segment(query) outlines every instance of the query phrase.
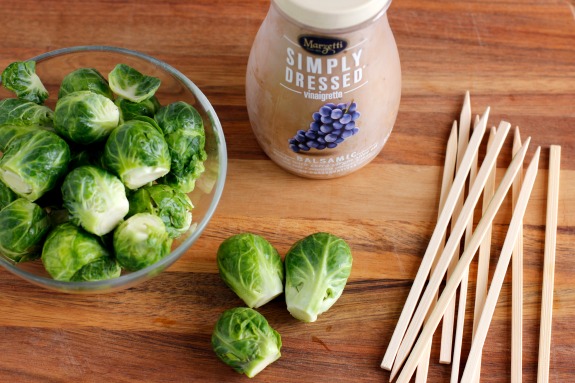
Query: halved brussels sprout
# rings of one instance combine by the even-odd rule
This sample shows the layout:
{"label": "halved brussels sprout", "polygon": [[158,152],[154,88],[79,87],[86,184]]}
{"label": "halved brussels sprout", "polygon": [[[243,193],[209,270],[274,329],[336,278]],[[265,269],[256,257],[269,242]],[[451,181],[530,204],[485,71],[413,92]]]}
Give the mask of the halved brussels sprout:
{"label": "halved brussels sprout", "polygon": [[47,127],[52,127],[54,112],[48,107],[36,104],[33,102],[16,98],[8,98],[6,99],[0,100],[0,126],[5,125],[11,125],[22,126],[33,125]]}
{"label": "halved brussels sprout", "polygon": [[79,91],[90,91],[99,94],[113,100],[114,96],[109,86],[107,81],[96,69],[90,68],[80,68],[71,72],[65,76],[61,84],[58,95],[58,98],[62,98],[67,95]]}
{"label": "halved brussels sprout", "polygon": [[139,189],[129,197],[130,207],[128,216],[144,212],[150,213],[160,217],[166,226],[167,231],[170,238],[176,238],[185,233],[191,227],[193,205],[188,195],[167,185],[158,184],[147,186]]}
{"label": "halved brussels sprout", "polygon": [[284,267],[280,256],[276,249],[266,240],[262,237],[251,233],[242,233],[228,238],[220,244],[217,253],[217,261],[220,277],[250,308],[257,308],[272,300],[283,292],[284,272]]}
{"label": "halved brussels sprout", "polygon": [[114,93],[133,102],[138,103],[143,101],[153,96],[156,91],[160,86],[161,82],[159,78],[144,75],[135,69],[125,64],[119,64],[109,73],[108,78],[110,87]]}
{"label": "halved brussels sprout", "polygon": [[117,175],[128,188],[134,190],[163,176],[170,171],[170,155],[167,144],[162,135],[151,125],[145,121],[132,120],[121,125],[111,133],[105,145],[103,159],[105,166]]}
{"label": "halved brussels sprout", "polygon": [[48,92],[42,83],[35,70],[36,66],[36,61],[26,61],[24,62],[13,62],[3,71],[1,77],[2,83],[5,88],[14,92],[18,98],[26,100],[38,104],[42,104],[48,97]]}
{"label": "halved brussels sprout", "polygon": [[[106,279],[118,275],[117,269],[109,265],[109,262],[114,262],[109,252],[98,237],[69,222],[66,222],[56,227],[49,233],[43,246],[41,258],[46,270],[54,279],[62,281],[81,280],[95,280]],[[110,259],[110,261],[101,261],[104,259]],[[90,265],[95,262],[100,262],[95,265]]]}
{"label": "halved brussels sprout", "polygon": [[90,91],[79,91],[69,94],[58,100],[54,114],[54,128],[61,135],[70,140],[80,144],[86,145],[105,140],[114,129],[118,126],[120,113],[118,108],[113,101],[106,97]]}
{"label": "halved brussels sprout", "polygon": [[36,200],[46,192],[54,187],[59,179],[66,173],[68,164],[70,160],[70,151],[66,142],[57,135],[47,130],[31,130],[17,136],[11,140],[3,155],[0,159],[0,179],[5,183],[18,195],[32,201]]}
{"label": "halved brussels sprout", "polygon": [[71,171],[65,178],[61,188],[64,207],[69,211],[72,222],[82,227],[89,232],[100,236],[111,232],[122,220],[129,211],[129,203],[127,199],[124,186],[118,178],[104,170],[93,166],[81,166]]}
{"label": "halved brussels sprout", "polygon": [[205,150],[205,132],[202,118],[198,111],[192,106],[184,102],[179,101],[168,105],[161,108],[155,116],[155,118],[163,132],[170,151],[171,161],[171,172],[159,181],[179,189],[186,193],[190,192],[194,189],[196,179],[205,171],[204,162],[207,157]]}
{"label": "halved brussels sprout", "polygon": [[172,239],[169,238],[166,228],[162,220],[158,217],[149,213],[137,213],[120,224],[114,232],[113,239],[113,247],[115,252],[116,258],[121,266],[130,271],[137,271],[155,263],[169,254],[171,249]]}
{"label": "halved brussels sprout", "polygon": [[315,233],[295,243],[285,256],[286,278],[285,294],[288,311],[296,318],[306,322],[314,322],[318,315],[328,310],[341,296],[351,271],[352,263],[352,255],[348,244],[342,239],[327,233]]}
{"label": "halved brussels sprout", "polygon": [[250,308],[239,307],[225,311],[218,320],[213,331],[211,339],[213,350],[220,359],[239,373],[252,378],[273,362],[280,358],[282,342],[280,334],[271,327],[263,315]]}
{"label": "halved brussels sprout", "polygon": [[0,211],[0,251],[7,257],[16,262],[23,262],[37,258],[40,254],[42,246],[42,241],[50,228],[50,223],[45,211],[36,204],[20,197],[8,205]]}

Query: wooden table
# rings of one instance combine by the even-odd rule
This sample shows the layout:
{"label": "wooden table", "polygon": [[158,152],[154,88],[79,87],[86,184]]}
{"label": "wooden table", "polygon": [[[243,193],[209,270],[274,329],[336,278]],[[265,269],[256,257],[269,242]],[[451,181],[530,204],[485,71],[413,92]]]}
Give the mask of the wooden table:
{"label": "wooden table", "polygon": [[[550,376],[550,382],[575,382],[575,326],[574,252],[575,248],[575,5],[568,0],[433,1],[395,0],[388,12],[402,59],[403,93],[396,126],[382,153],[369,166],[347,177],[328,181],[310,181],[287,174],[270,161],[259,148],[249,126],[244,95],[244,73],[251,43],[267,11],[269,0],[119,1],[75,1],[3,0],[0,9],[0,67],[57,48],[78,45],[114,45],[138,50],[170,63],[192,79],[211,100],[223,124],[229,151],[228,177],[222,200],[213,219],[196,245],[165,273],[132,289],[107,295],[77,296],[54,293],[34,286],[1,269],[0,274],[0,382],[238,382],[246,380],[216,359],[209,340],[215,322],[223,310],[243,304],[218,277],[215,256],[220,241],[233,234],[248,231],[266,236],[283,255],[294,241],[316,231],[328,231],[345,238],[353,248],[354,266],[347,288],[335,306],[310,325],[291,318],[281,297],[260,310],[283,337],[282,358],[252,380],[258,382],[385,382],[390,373],[378,368],[435,224],[445,143],[453,120],[458,117],[465,90],[471,90],[473,114],[491,105],[491,124],[505,118],[544,149],[539,174],[525,220],[523,382],[536,382],[549,144],[559,144],[563,147]],[[507,276],[490,330],[483,359],[482,382],[508,382],[510,374],[511,280]],[[510,217],[510,201],[506,201],[495,221],[492,272]],[[429,382],[449,382],[450,366],[438,365],[439,342],[435,337]],[[506,167],[511,154],[511,134],[499,159],[499,168]],[[469,349],[471,305],[466,324],[463,364]],[[475,287],[476,263],[471,266],[470,286]]]}

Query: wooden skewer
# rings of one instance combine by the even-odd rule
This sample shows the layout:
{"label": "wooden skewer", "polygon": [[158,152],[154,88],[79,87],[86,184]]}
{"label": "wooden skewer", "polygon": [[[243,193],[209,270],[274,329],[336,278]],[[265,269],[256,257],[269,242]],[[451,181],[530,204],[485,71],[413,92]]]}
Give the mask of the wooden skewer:
{"label": "wooden skewer", "polygon": [[[425,346],[438,324],[449,301],[454,295],[460,282],[465,270],[469,265],[482,240],[487,228],[491,223],[504,198],[508,191],[521,163],[522,163],[529,143],[529,139],[524,143],[520,152],[514,157],[498,187],[490,204],[486,212],[481,219],[478,224],[470,242],[469,247],[465,249],[452,276],[447,283],[415,346],[401,373],[398,378],[397,383],[407,383],[410,379],[421,356]],[[436,289],[437,286],[430,283],[428,289]],[[462,382],[467,382],[472,381],[463,379]],[[536,169],[536,166],[529,166]]]}
{"label": "wooden skewer", "polygon": [[[479,171],[476,179],[470,191],[463,208],[454,228],[451,233],[444,250],[439,260],[435,271],[430,278],[427,288],[420,302],[412,321],[409,325],[402,343],[398,351],[395,364],[391,374],[391,379],[393,379],[407,356],[416,338],[429,307],[433,296],[438,289],[440,284],[462,236],[469,218],[473,213],[491,167],[495,161],[511,125],[503,120],[500,124],[492,149],[488,151]],[[482,117],[482,122],[478,128],[479,131],[484,126],[485,122]]]}
{"label": "wooden skewer", "polygon": [[[441,241],[446,231],[447,226],[451,218],[455,205],[460,193],[462,193],[465,183],[473,158],[477,152],[486,129],[477,129],[473,134],[463,158],[461,167],[456,173],[452,187],[448,194],[445,205],[441,213],[413,283],[403,308],[391,339],[381,364],[382,368],[390,370],[392,366],[405,332],[418,301]],[[487,110],[484,116],[486,120],[487,117]]]}
{"label": "wooden skewer", "polygon": [[467,364],[462,377],[462,382],[470,381],[477,371],[477,367],[479,360],[495,308],[505,277],[515,243],[518,236],[524,215],[537,173],[537,170],[540,153],[540,148],[538,148],[526,172],[524,181],[520,191],[519,195],[502,249],[500,255],[483,310],[481,314],[477,331],[473,340]]}
{"label": "wooden skewer", "polygon": [[[469,269],[467,269],[460,284],[455,336],[453,351],[452,364],[451,383],[457,383],[459,378],[459,371],[461,356],[461,352],[463,340],[463,334],[467,301],[468,285]],[[474,214],[470,215],[465,233],[464,247],[467,247],[473,232]],[[469,180],[469,187],[471,188],[477,176],[478,160],[477,154],[470,171]],[[477,117],[474,127],[475,129],[480,121]],[[453,257],[452,260],[454,259],[458,260],[458,257]],[[491,132],[489,138],[492,140]],[[487,179],[489,181],[489,175]]]}
{"label": "wooden skewer", "polygon": [[[486,298],[488,281],[491,242],[492,230],[492,225],[489,225],[485,236],[480,246],[478,256],[478,268],[476,286],[476,295],[474,308],[473,329],[473,337],[477,328],[480,315],[482,309]],[[491,199],[495,191],[496,175],[496,165],[492,168],[485,186],[483,195],[482,214],[484,214]],[[493,126],[491,129],[487,145],[488,149],[492,145],[493,139],[497,129]],[[475,377],[475,382],[479,382],[480,373],[478,372]],[[515,181],[521,175],[516,176]]]}
{"label": "wooden skewer", "polygon": [[[443,326],[441,334],[440,359],[440,363],[447,364],[451,363],[453,339],[453,333],[455,313],[455,299],[450,303],[443,318]],[[458,143],[458,151],[457,168],[461,162],[462,154],[465,150],[468,144],[470,131],[471,117],[471,108],[469,90],[465,95],[463,106],[460,113]],[[462,193],[457,201],[451,224],[452,229],[462,209],[464,201],[464,193]],[[447,273],[447,277],[449,277],[457,263],[458,256],[453,258]],[[455,252],[459,256],[459,247]]]}
{"label": "wooden skewer", "polygon": [[538,383],[549,382],[550,348],[551,342],[552,322],[553,296],[555,260],[559,188],[560,168],[561,147],[553,144],[550,149],[547,209],[544,256],[543,283],[540,334],[539,345],[538,368]]}
{"label": "wooden skewer", "polygon": [[[445,201],[452,186],[455,169],[457,150],[457,123],[455,120],[447,143],[442,180],[438,214],[438,218],[445,204]],[[432,343],[430,342],[426,351],[426,355],[422,360],[418,367],[416,375],[416,383],[425,383],[427,379]],[[435,268],[436,262],[445,244],[445,235],[444,235],[440,244],[438,253],[436,255],[431,270],[432,273]],[[435,302],[437,299],[437,295],[436,293]]]}
{"label": "wooden skewer", "polygon": [[[522,379],[522,330],[523,308],[523,228],[520,224],[517,240],[512,255],[512,323],[511,366],[511,383],[521,383]],[[513,183],[512,190],[512,205],[516,207],[523,178],[521,170]],[[521,145],[519,127],[516,127],[514,136],[513,147],[513,155],[515,155],[520,148]]]}

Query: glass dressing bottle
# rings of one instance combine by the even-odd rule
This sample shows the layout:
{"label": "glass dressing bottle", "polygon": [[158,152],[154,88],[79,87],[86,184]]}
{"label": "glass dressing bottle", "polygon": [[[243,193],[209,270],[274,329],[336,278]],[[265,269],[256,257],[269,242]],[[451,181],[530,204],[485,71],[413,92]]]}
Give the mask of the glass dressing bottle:
{"label": "glass dressing bottle", "polygon": [[272,160],[288,171],[304,177],[326,179],[346,175],[366,165],[381,151],[391,132],[398,112],[401,92],[401,71],[398,51],[386,14],[391,0],[272,0],[268,13],[257,34],[250,53],[246,76],[246,100],[251,126],[261,147]]}

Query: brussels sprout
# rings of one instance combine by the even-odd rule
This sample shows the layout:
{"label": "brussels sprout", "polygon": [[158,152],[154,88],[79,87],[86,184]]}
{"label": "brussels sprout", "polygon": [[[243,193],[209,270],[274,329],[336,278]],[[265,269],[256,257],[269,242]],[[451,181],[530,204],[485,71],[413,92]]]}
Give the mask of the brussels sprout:
{"label": "brussels sprout", "polygon": [[280,256],[276,249],[266,240],[260,236],[249,233],[243,233],[231,237],[222,242],[217,253],[217,261],[220,275],[224,282],[251,308],[257,308],[272,300],[283,292],[284,272],[284,267]]}
{"label": "brussels sprout", "polygon": [[352,263],[351,251],[347,243],[342,239],[327,233],[315,233],[295,243],[285,256],[286,278],[285,294],[288,311],[296,318],[306,322],[314,322],[318,315],[328,310],[337,300],[341,296],[351,271]]}
{"label": "brussels sprout", "polygon": [[0,179],[8,185],[16,194],[29,200],[34,201],[56,185],[58,179],[66,173],[68,164],[70,160],[70,151],[66,142],[55,134],[46,130],[31,130],[12,139],[3,156],[0,160]]}
{"label": "brussels sprout", "polygon": [[124,186],[118,178],[104,170],[93,166],[80,166],[69,173],[65,178],[61,188],[64,207],[69,211],[72,222],[82,227],[89,232],[100,236],[111,232],[122,220],[127,214],[129,207],[129,203],[127,199]]}
{"label": "brussels sprout", "polygon": [[153,214],[161,218],[165,225],[170,238],[176,238],[185,233],[190,227],[192,220],[192,211],[193,205],[188,195],[167,185],[157,184],[139,189],[129,197],[130,207],[128,216],[144,212]]}
{"label": "brussels sprout", "polygon": [[144,75],[133,68],[125,64],[119,64],[109,73],[108,78],[110,87],[114,93],[130,101],[137,103],[141,102],[153,96],[156,91],[159,87],[161,83],[159,78]]}
{"label": "brussels sprout", "polygon": [[155,116],[155,118],[162,130],[170,150],[171,160],[171,172],[163,178],[161,182],[180,189],[187,194],[194,189],[196,179],[201,175],[205,168],[203,163],[207,157],[205,150],[205,132],[202,119],[197,110],[192,106],[182,101],[173,103],[161,108]]}
{"label": "brussels sprout", "polygon": [[17,125],[4,125],[0,127],[0,151],[5,152],[12,141],[12,140],[22,135],[31,131],[34,131],[42,129],[41,127],[34,125],[19,126]]}
{"label": "brussels sprout", "polygon": [[134,271],[142,269],[155,263],[170,253],[172,240],[169,237],[165,226],[162,220],[158,217],[149,213],[137,213],[120,224],[114,232],[113,239],[113,246],[117,259],[121,266],[130,271]]}
{"label": "brussels sprout", "polygon": [[212,346],[217,356],[225,363],[241,374],[245,373],[248,377],[252,378],[273,362],[280,358],[282,342],[280,334],[271,327],[263,315],[252,309],[240,307],[224,311],[216,323],[211,339]]}
{"label": "brussels sprout", "polygon": [[65,76],[61,84],[58,95],[58,98],[62,98],[67,95],[79,91],[90,91],[99,94],[113,100],[114,96],[109,86],[107,81],[96,69],[90,68],[79,68],[70,73]]}
{"label": "brussels sprout", "polygon": [[103,159],[105,166],[117,175],[129,189],[136,189],[153,181],[167,174],[170,170],[170,154],[164,137],[151,124],[141,121],[133,120],[124,123],[112,132],[105,144]]}
{"label": "brussels sprout", "polygon": [[121,268],[115,259],[108,257],[102,257],[82,267],[70,280],[73,281],[91,281],[106,280],[119,277],[121,274]]}
{"label": "brussels sprout", "polygon": [[0,181],[0,210],[1,210],[9,204],[17,199],[18,199],[18,197],[4,182]]}
{"label": "brussels sprout", "polygon": [[155,96],[149,98],[138,103],[134,102],[122,97],[118,97],[115,101],[115,104],[119,107],[121,113],[121,117],[123,121],[128,121],[134,119],[134,117],[141,116],[153,117],[160,108],[161,107],[159,102]]}
{"label": "brussels sprout", "polygon": [[40,105],[34,103],[26,100],[14,98],[9,98],[0,100],[0,126],[5,125],[15,125],[20,126],[33,125],[51,127],[53,123],[53,119],[54,113],[50,108]]}
{"label": "brussels sprout", "polygon": [[[105,279],[117,274],[110,272],[110,267],[106,266],[102,268],[101,263],[90,267],[91,263],[104,259],[110,259],[110,254],[101,242],[99,238],[87,232],[81,228],[69,222],[60,225],[53,229],[48,235],[42,249],[42,261],[46,270],[54,279],[62,281],[80,280],[84,280],[88,277],[92,280]],[[102,270],[102,274],[97,274],[97,269]],[[86,271],[82,270],[86,267]]]}
{"label": "brussels sprout", "polygon": [[105,169],[103,161],[103,146],[97,145],[91,145],[88,147],[83,149],[72,151],[69,167],[70,171],[71,170],[78,167],[88,165],[97,167]]}
{"label": "brussels sprout", "polygon": [[20,197],[0,211],[0,251],[7,257],[16,262],[23,262],[37,258],[40,254],[42,246],[42,241],[50,228],[50,223],[45,211],[36,204]]}
{"label": "brussels sprout", "polygon": [[104,140],[119,124],[119,110],[112,100],[99,94],[88,91],[79,91],[69,94],[58,100],[54,114],[54,128],[61,135],[70,140],[80,144],[87,145]]}
{"label": "brussels sprout", "polygon": [[32,61],[27,61],[23,62],[13,62],[3,71],[1,77],[2,83],[5,88],[14,92],[18,98],[26,100],[38,104],[42,104],[48,97],[48,92],[42,83],[35,70],[36,66],[36,62]]}

